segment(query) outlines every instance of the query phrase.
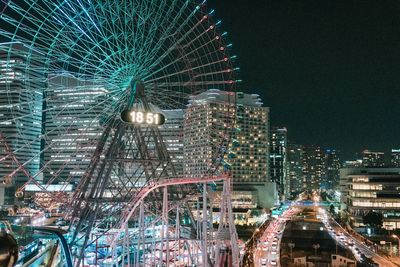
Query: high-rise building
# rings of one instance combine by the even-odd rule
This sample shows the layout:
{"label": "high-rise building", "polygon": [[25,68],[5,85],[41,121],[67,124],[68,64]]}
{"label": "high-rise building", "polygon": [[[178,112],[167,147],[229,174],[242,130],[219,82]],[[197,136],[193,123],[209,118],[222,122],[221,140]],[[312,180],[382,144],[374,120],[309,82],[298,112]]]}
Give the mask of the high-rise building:
{"label": "high-rise building", "polygon": [[166,119],[165,123],[159,127],[160,132],[172,162],[176,176],[181,178],[183,175],[183,160],[184,134],[183,130],[184,120],[184,109],[176,109],[174,110],[163,110],[162,112]]}
{"label": "high-rise building", "polygon": [[98,140],[102,133],[103,127],[100,122],[102,113],[105,104],[104,101],[107,91],[104,87],[100,86],[93,82],[77,78],[67,73],[49,75],[48,89],[45,97],[53,100],[46,104],[45,120],[43,126],[45,130],[44,139],[45,140],[43,162],[44,183],[56,183],[60,182],[77,183],[85,172],[88,166],[96,148]]}
{"label": "high-rise building", "polygon": [[384,167],[385,165],[384,152],[375,152],[368,150],[364,150],[362,153],[362,161],[363,167]]}
{"label": "high-rise building", "polygon": [[289,142],[287,152],[287,171],[286,175],[289,186],[290,195],[293,197],[304,190],[303,185],[303,149],[302,145],[297,144]]}
{"label": "high-rise building", "polygon": [[355,227],[364,227],[363,220],[363,216],[372,211],[383,214],[383,227],[389,230],[400,229],[400,200],[399,196],[400,184],[400,168],[380,168],[374,167],[372,168],[344,168],[340,169],[340,177],[341,201],[343,205],[342,209],[347,211],[350,219]]}
{"label": "high-rise building", "polygon": [[326,149],[325,152],[325,162],[326,166],[325,175],[325,181],[322,181],[322,184],[325,189],[333,189],[337,187],[338,187],[340,178],[339,171],[341,167],[341,163],[339,157],[339,153],[337,150],[333,149]]}
{"label": "high-rise building", "polygon": [[400,166],[400,149],[392,149],[391,152],[391,167],[394,167],[399,168]]}
{"label": "high-rise building", "polygon": [[[44,79],[42,75],[43,64],[42,55],[38,52],[17,42],[0,43],[0,130],[3,136],[16,158],[24,167],[31,177],[37,174],[39,170],[41,139],[42,108],[43,90],[45,86]],[[4,147],[0,147],[0,155],[5,161],[0,161],[0,179],[7,177],[12,173],[12,184],[0,190],[0,202],[4,201],[4,204],[12,204],[14,199],[15,188],[26,182],[29,178],[22,171],[12,172],[17,169],[20,170],[17,166],[15,162],[11,162],[5,153]]]}
{"label": "high-rise building", "polygon": [[288,196],[289,190],[290,185],[286,183],[287,146],[287,131],[286,127],[271,127],[270,136],[270,177],[271,181],[277,184],[278,193],[281,199],[285,199],[285,196]]}
{"label": "high-rise building", "polygon": [[343,167],[346,168],[356,168],[364,166],[362,164],[362,159],[357,159],[355,160],[348,160],[343,163]]}
{"label": "high-rise building", "polygon": [[304,146],[303,151],[303,178],[304,188],[310,190],[316,190],[320,189],[322,181],[324,181],[325,177],[325,161],[324,163],[325,158],[324,154],[320,147],[312,145],[310,146]]}
{"label": "high-rise building", "polygon": [[[193,96],[185,112],[184,133],[184,175],[193,176],[204,175],[210,167],[211,163],[220,155],[219,149],[227,149],[231,152],[225,154],[224,161],[230,165],[233,181],[233,190],[243,195],[243,191],[251,194],[245,198],[256,206],[267,206],[266,202],[270,201],[264,189],[268,179],[268,138],[269,108],[263,107],[259,96],[255,94],[233,93],[212,89],[198,95]],[[227,134],[231,134],[233,142],[227,147],[216,147],[216,140]],[[235,112],[237,112],[236,124],[234,122]],[[232,131],[230,127],[234,127],[237,131]]]}

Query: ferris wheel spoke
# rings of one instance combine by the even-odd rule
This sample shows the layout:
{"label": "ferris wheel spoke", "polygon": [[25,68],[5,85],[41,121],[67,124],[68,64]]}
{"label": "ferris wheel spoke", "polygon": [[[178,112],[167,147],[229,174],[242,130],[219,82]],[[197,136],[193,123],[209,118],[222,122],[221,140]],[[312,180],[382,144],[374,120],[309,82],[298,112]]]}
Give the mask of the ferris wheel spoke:
{"label": "ferris wheel spoke", "polygon": [[[206,47],[215,41],[214,39],[210,39],[212,40],[208,41],[200,46],[198,47],[196,47],[191,50],[186,54],[185,54],[180,57],[175,59],[166,65],[152,72],[151,73],[150,75],[152,76],[157,74],[172,65],[173,65],[181,60],[186,57],[197,52],[198,51],[203,48]],[[205,31],[198,35],[199,38],[208,32],[208,29],[205,30]],[[165,54],[160,57],[161,58],[163,58],[167,56],[167,54]],[[167,50],[169,54],[172,50],[171,48]],[[149,78],[147,77],[149,76],[145,77],[143,78],[145,79]],[[152,67],[150,66],[149,68],[151,69]],[[202,22],[201,20],[199,23]]]}
{"label": "ferris wheel spoke", "polygon": [[186,73],[196,71],[200,69],[204,69],[213,65],[226,62],[227,58],[222,58],[224,59],[217,60],[213,62],[205,63],[203,65],[199,65],[191,68],[189,69],[185,69],[181,71],[170,74],[152,79],[153,80],[148,80],[146,81],[150,83],[162,80],[165,80],[166,78],[175,76]]}

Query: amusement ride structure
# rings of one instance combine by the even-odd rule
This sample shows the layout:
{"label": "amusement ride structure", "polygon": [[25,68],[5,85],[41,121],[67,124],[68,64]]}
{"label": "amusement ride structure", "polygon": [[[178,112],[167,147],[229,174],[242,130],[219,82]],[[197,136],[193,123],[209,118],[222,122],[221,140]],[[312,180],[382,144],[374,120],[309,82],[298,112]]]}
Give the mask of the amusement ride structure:
{"label": "amusement ride structure", "polygon": [[[220,32],[220,21],[213,21],[214,11],[207,11],[205,3],[192,0],[127,0],[123,1],[107,0],[1,1],[0,88],[0,161],[2,180],[8,186],[15,189],[15,197],[21,201],[30,195],[35,204],[44,209],[56,206],[63,211],[65,219],[70,222],[66,239],[68,243],[60,257],[71,258],[73,266],[83,266],[94,253],[96,266],[239,266],[239,255],[230,199],[231,182],[229,168],[225,161],[232,138],[235,120],[230,114],[235,113],[235,70],[231,63],[235,57],[229,55],[230,45],[224,42],[226,34]],[[187,176],[177,169],[162,128],[168,121],[165,110],[184,109],[190,96],[204,92],[211,88],[232,92],[223,132],[208,141],[213,150],[207,169],[196,175]],[[212,203],[211,187],[216,181],[222,186],[221,203]],[[213,206],[219,205],[219,226],[215,230],[213,224]],[[176,131],[176,137],[183,135],[182,131]]]}

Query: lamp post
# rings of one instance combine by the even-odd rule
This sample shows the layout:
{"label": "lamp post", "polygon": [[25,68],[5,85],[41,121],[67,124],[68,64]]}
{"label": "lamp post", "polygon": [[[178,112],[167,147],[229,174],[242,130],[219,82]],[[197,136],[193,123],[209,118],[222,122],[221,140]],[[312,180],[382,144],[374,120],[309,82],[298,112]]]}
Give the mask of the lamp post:
{"label": "lamp post", "polygon": [[315,252],[315,264],[317,260],[317,251],[320,247],[320,244],[316,243],[317,244],[313,244],[312,247],[314,248]]}
{"label": "lamp post", "polygon": [[289,242],[288,245],[290,249],[291,256],[291,260],[293,260],[293,257],[292,250],[295,246],[295,243]]}
{"label": "lamp post", "polygon": [[398,256],[400,256],[400,239],[397,235],[393,234],[392,237],[396,238],[398,241]]}

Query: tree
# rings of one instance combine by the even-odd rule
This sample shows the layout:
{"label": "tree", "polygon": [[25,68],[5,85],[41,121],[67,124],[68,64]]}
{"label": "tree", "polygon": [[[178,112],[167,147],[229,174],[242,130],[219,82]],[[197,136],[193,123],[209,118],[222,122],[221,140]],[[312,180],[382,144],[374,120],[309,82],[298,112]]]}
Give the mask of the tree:
{"label": "tree", "polygon": [[363,216],[363,224],[369,226],[373,228],[381,228],[383,224],[383,215],[379,213],[372,211],[369,212]]}

